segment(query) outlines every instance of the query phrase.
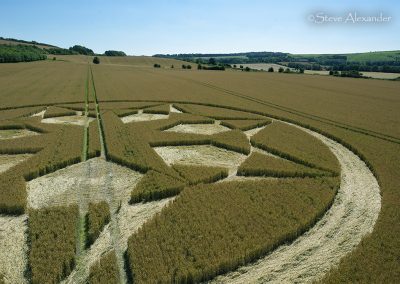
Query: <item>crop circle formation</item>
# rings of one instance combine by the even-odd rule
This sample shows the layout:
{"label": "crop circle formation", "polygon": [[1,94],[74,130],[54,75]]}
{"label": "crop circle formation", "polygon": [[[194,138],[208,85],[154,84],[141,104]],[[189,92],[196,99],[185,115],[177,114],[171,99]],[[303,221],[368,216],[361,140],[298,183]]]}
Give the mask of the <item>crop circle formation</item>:
{"label": "crop circle formation", "polygon": [[12,120],[0,121],[0,258],[0,274],[7,283],[25,283],[29,274],[33,283],[57,282],[74,283],[94,282],[103,276],[115,282],[132,280],[136,283],[157,282],[195,282],[208,281],[223,282],[286,281],[301,278],[311,281],[319,279],[346,254],[352,250],[373,227],[380,209],[379,187],[371,171],[355,154],[340,144],[314,131],[256,113],[231,108],[190,103],[139,101],[99,102],[94,95],[93,101],[38,106]]}

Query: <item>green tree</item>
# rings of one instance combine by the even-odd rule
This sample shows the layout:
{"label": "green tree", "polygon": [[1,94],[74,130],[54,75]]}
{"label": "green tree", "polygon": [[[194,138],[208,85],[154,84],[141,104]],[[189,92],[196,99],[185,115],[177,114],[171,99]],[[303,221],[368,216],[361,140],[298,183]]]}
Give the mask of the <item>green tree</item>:
{"label": "green tree", "polygon": [[208,64],[212,65],[216,65],[216,61],[215,58],[211,58],[213,57],[209,58],[208,63]]}
{"label": "green tree", "polygon": [[279,73],[282,73],[284,70],[283,66],[282,68],[281,66],[278,70]]}
{"label": "green tree", "polygon": [[273,67],[269,67],[268,70],[268,72],[274,72],[274,68]]}
{"label": "green tree", "polygon": [[93,59],[93,63],[95,64],[99,64],[100,62],[100,60],[96,55]]}

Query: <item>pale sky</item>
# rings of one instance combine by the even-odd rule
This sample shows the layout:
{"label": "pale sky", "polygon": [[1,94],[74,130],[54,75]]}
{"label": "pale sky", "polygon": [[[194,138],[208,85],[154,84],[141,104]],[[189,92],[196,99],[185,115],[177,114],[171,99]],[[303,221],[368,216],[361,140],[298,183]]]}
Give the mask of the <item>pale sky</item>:
{"label": "pale sky", "polygon": [[[149,0],[145,1],[123,0],[108,1],[80,0],[61,1],[37,0],[0,0],[0,36],[43,42],[66,48],[76,44],[87,46],[99,54],[107,50],[122,50],[131,55],[152,55],[158,53],[226,53],[256,51],[276,51],[296,53],[342,53],[400,49],[399,23],[400,9],[400,1],[355,1],[349,0],[321,1],[211,0]],[[356,15],[364,17],[381,15],[388,20],[384,22],[367,22],[361,19],[357,24],[345,19]]]}

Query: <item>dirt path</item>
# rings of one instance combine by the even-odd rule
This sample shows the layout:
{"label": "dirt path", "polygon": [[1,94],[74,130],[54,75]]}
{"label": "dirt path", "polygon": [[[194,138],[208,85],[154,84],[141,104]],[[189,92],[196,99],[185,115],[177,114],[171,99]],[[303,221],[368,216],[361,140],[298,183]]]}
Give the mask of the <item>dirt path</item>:
{"label": "dirt path", "polygon": [[347,254],[357,246],[363,237],[371,232],[378,217],[381,205],[380,189],[376,179],[362,160],[352,152],[340,144],[317,133],[300,128],[319,139],[328,146],[338,159],[342,168],[341,179],[341,185],[331,208],[315,226],[291,244],[281,246],[270,254],[252,264],[240,268],[234,272],[216,278],[211,282],[218,283],[257,283],[262,282],[285,283],[299,283],[312,282],[322,278],[330,269],[338,264],[341,258]]}

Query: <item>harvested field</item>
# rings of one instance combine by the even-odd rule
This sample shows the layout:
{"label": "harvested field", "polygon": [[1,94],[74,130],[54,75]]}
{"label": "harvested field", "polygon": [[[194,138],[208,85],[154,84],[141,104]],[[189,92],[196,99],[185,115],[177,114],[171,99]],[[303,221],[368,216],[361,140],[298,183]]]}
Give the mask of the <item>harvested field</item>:
{"label": "harvested field", "polygon": [[169,116],[165,114],[151,113],[146,113],[140,112],[137,114],[135,114],[123,117],[120,119],[125,123],[136,122],[147,121],[163,119],[168,119]]}
{"label": "harvested field", "polygon": [[0,130],[0,140],[7,139],[13,139],[23,137],[31,136],[35,135],[39,135],[39,133],[26,129],[7,129],[5,130]]}
{"label": "harvested field", "polygon": [[[114,199],[110,201],[112,210],[116,209],[122,200],[129,200],[132,188],[140,179],[142,175],[127,168],[108,162],[100,158],[95,158],[84,162],[70,166],[52,173],[33,180],[27,183],[28,199],[28,207],[37,209],[50,206],[76,204],[84,204],[84,208],[87,208],[89,202],[104,201],[108,201],[108,191],[111,187],[114,195]],[[105,184],[109,185],[107,189],[101,186]],[[79,194],[76,193],[79,188]]]}
{"label": "harvested field", "polygon": [[25,277],[25,272],[27,268],[28,260],[27,255],[28,251],[27,234],[27,215],[22,215],[18,217],[13,217],[0,215],[0,275],[3,275],[5,283],[28,283],[28,281]]}
{"label": "harvested field", "polygon": [[0,155],[0,173],[7,171],[10,168],[24,161],[33,156],[32,154],[20,154],[16,155]]}
{"label": "harvested field", "polygon": [[210,166],[228,168],[230,173],[236,171],[238,166],[246,159],[245,155],[208,145],[197,145],[193,146],[177,146],[155,147],[154,149],[164,160],[168,165],[176,164],[197,165]]}
{"label": "harvested field", "polygon": [[230,129],[226,127],[219,124],[180,124],[178,125],[173,127],[166,130],[165,131],[175,132],[182,133],[190,133],[197,134],[210,135],[226,131],[229,131]]}
{"label": "harvested field", "polygon": [[66,116],[54,117],[42,119],[41,123],[57,124],[61,124],[74,125],[83,126],[90,122],[95,120],[94,118],[90,117],[81,116],[77,115],[73,115],[71,116]]}

